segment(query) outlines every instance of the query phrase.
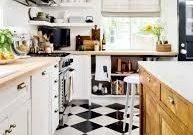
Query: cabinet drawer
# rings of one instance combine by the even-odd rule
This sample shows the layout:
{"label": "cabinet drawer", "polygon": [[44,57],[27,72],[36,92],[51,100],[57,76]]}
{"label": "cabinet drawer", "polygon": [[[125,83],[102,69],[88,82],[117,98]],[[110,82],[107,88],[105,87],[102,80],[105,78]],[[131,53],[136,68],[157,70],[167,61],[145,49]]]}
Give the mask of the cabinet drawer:
{"label": "cabinet drawer", "polygon": [[169,88],[163,84],[161,86],[161,102],[171,111],[186,125],[188,125],[189,118],[188,117],[188,113],[189,107],[187,103],[186,103]]}
{"label": "cabinet drawer", "polygon": [[6,87],[1,88],[0,95],[0,111],[2,111],[8,107],[9,105],[18,100],[21,100],[19,101],[24,102],[28,100],[28,98],[29,100],[31,96],[30,87],[30,77],[28,78],[23,78],[16,81],[15,81],[8,86]]}
{"label": "cabinet drawer", "polygon": [[141,76],[140,81],[141,79],[142,84],[148,86],[151,90],[157,97],[158,98],[160,98],[160,84],[159,80],[158,80],[154,77],[152,76],[144,70],[141,70]]}

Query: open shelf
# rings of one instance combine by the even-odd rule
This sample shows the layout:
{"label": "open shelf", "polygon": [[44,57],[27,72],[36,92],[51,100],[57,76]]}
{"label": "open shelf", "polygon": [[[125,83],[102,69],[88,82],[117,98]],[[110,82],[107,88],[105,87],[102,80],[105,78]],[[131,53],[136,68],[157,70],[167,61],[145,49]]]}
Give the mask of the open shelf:
{"label": "open shelf", "polygon": [[44,21],[29,21],[30,26],[31,25],[38,26],[43,26],[58,27],[93,27],[94,25],[94,23],[52,23]]}
{"label": "open shelf", "polygon": [[[126,98],[126,95],[99,95],[91,94],[91,97],[96,98],[105,98],[103,97],[108,98]],[[135,98],[138,98],[139,96],[140,95],[135,95]]]}
{"label": "open shelf", "polygon": [[41,5],[33,6],[34,7],[47,8],[51,8],[55,10],[63,8],[77,8],[75,9],[80,8],[80,9],[84,8],[88,9],[93,8],[93,6],[91,2],[65,2],[67,3],[62,3],[49,6],[45,5]]}

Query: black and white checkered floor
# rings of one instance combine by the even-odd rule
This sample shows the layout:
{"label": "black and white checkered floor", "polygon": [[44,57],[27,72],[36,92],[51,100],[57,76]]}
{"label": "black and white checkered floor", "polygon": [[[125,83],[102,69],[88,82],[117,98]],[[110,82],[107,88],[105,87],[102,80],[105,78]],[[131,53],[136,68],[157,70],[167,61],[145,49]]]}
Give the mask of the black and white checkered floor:
{"label": "black and white checkered floor", "polygon": [[[129,118],[129,114],[128,112],[128,116],[126,128],[126,132],[122,132],[123,122],[123,116],[124,108],[125,106],[119,103],[114,103],[102,105],[93,103],[91,107],[90,108],[87,104],[79,105],[72,105],[71,112],[70,117],[69,115],[68,121],[64,126],[64,128],[57,130],[55,135],[122,135],[126,134],[127,131],[128,133]],[[139,135],[139,105],[135,105],[134,112],[134,123],[133,128],[132,135]]]}

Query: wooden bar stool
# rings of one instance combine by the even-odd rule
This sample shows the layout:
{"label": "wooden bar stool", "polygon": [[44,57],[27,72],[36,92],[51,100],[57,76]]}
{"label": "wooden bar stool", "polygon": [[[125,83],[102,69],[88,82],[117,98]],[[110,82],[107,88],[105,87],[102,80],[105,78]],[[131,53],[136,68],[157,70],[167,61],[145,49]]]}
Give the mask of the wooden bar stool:
{"label": "wooden bar stool", "polygon": [[131,95],[130,99],[131,97],[130,104],[130,113],[129,111],[130,116],[130,120],[129,124],[128,135],[131,135],[133,123],[134,109],[134,103],[136,91],[139,91],[140,83],[139,74],[133,74],[129,76],[124,78],[124,82],[128,83],[127,84],[126,99],[125,109],[124,116],[123,131],[125,131],[126,123],[128,108],[129,101],[130,91],[129,93],[130,87],[128,86],[131,86]]}

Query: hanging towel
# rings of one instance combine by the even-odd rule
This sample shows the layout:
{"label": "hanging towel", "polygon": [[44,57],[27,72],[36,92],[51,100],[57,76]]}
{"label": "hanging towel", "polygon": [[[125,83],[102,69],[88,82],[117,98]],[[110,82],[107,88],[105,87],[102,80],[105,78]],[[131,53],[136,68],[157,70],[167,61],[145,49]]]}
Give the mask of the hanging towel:
{"label": "hanging towel", "polygon": [[95,80],[98,81],[106,81],[110,82],[111,80],[111,56],[96,56],[96,68],[95,72],[96,70],[95,76]]}

